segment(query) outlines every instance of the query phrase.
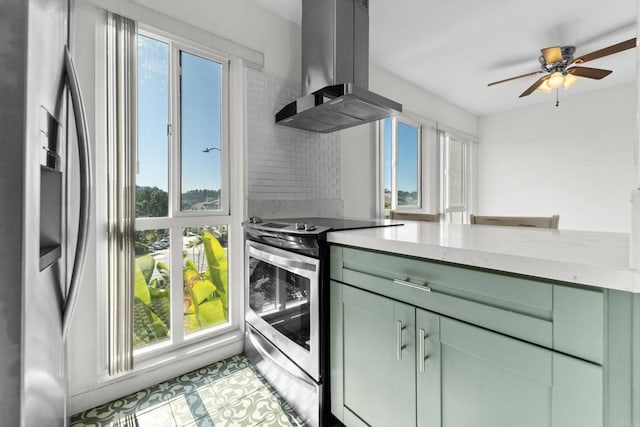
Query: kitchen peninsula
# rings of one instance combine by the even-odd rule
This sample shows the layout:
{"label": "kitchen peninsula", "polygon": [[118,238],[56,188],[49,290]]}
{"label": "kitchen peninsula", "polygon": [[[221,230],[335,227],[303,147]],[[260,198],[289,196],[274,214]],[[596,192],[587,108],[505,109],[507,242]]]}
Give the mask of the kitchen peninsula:
{"label": "kitchen peninsula", "polygon": [[394,422],[404,425],[481,426],[640,426],[640,275],[629,267],[629,239],[627,234],[509,227],[462,225],[406,221],[404,226],[328,233],[331,245],[331,409],[334,416],[349,426]]}

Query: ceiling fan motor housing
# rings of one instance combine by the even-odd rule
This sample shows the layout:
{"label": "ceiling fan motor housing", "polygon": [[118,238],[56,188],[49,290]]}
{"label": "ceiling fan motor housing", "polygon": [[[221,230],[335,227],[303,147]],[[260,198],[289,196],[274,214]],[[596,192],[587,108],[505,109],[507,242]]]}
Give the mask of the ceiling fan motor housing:
{"label": "ceiling fan motor housing", "polygon": [[575,50],[575,46],[564,46],[560,48],[562,56],[562,60],[555,62],[547,63],[543,55],[539,56],[539,62],[540,60],[542,70],[548,73],[551,73],[557,71],[561,72],[565,75],[567,67],[571,64]]}

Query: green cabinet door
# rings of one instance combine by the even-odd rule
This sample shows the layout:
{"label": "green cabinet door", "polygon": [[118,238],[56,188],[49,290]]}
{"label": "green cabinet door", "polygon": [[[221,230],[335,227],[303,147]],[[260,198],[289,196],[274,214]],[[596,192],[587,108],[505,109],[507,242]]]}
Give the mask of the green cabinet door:
{"label": "green cabinet door", "polygon": [[416,309],[416,362],[417,380],[416,384],[417,402],[417,427],[439,427],[441,423],[441,387],[440,368],[441,364],[440,351],[440,316],[424,310]]}
{"label": "green cabinet door", "polygon": [[416,375],[415,366],[415,307],[347,286],[342,288],[343,376],[343,402],[345,410],[345,420],[354,413],[361,421],[371,426],[416,426],[416,411],[415,388]]}
{"label": "green cabinet door", "polygon": [[562,355],[540,347],[447,318],[440,318],[442,427],[545,427],[599,427],[603,425],[602,408],[602,370],[600,366]]}
{"label": "green cabinet door", "polygon": [[375,294],[331,281],[331,412],[348,427],[375,426],[464,427],[600,427],[604,426],[603,401],[603,370],[602,366],[421,309]]}

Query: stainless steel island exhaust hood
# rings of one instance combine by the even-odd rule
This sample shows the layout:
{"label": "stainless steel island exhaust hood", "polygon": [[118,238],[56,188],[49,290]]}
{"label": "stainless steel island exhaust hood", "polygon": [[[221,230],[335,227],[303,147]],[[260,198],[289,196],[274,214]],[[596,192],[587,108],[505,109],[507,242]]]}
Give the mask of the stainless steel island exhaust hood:
{"label": "stainless steel island exhaust hood", "polygon": [[381,119],[402,111],[402,105],[368,90],[369,44],[369,31],[368,0],[302,0],[302,89],[305,96],[287,105],[276,114],[276,123],[287,126],[323,133],[328,133]]}

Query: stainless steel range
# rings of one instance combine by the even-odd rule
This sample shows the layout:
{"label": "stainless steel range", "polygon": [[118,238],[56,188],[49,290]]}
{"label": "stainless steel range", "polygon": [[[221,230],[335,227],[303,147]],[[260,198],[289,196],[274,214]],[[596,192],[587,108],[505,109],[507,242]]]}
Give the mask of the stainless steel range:
{"label": "stainless steel range", "polygon": [[245,265],[246,297],[246,336],[245,351],[248,357],[277,390],[296,410],[310,426],[323,426],[323,409],[327,408],[328,352],[328,247],[325,236],[328,231],[368,228],[401,224],[386,220],[362,220],[327,218],[292,218],[265,220],[253,217],[244,224],[246,239]]}

